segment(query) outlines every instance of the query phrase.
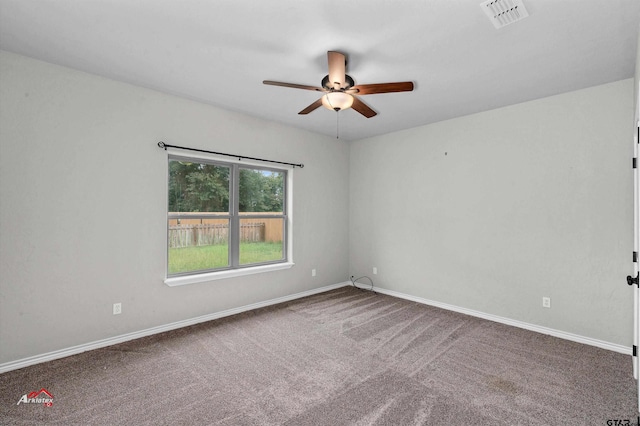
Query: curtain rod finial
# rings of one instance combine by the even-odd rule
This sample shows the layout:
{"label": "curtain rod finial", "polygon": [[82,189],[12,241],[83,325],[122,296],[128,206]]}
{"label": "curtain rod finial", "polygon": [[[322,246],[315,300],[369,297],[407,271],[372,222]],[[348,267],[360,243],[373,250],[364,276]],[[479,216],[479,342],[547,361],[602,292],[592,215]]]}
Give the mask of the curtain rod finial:
{"label": "curtain rod finial", "polygon": [[164,149],[166,152],[167,148],[163,141],[160,141],[159,143],[158,141],[158,145],[160,148],[164,148]]}

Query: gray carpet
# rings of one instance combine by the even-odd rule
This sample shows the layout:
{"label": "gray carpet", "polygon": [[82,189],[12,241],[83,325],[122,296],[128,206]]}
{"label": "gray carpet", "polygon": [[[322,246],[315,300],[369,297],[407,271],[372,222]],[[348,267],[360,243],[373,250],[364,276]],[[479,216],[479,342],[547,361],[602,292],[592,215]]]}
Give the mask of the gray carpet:
{"label": "gray carpet", "polygon": [[[637,417],[635,382],[632,377],[631,357],[403,300],[346,287],[337,290],[21,369],[0,375],[0,424],[121,425],[415,425],[606,425],[609,419],[628,419],[634,425]],[[45,388],[53,395],[53,405],[17,404],[21,395]]]}

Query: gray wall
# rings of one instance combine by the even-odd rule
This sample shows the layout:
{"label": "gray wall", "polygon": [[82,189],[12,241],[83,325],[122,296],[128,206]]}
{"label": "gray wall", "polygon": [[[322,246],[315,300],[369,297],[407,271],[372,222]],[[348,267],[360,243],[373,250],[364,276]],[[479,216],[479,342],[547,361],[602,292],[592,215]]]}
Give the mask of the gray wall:
{"label": "gray wall", "polygon": [[[632,299],[623,278],[630,273],[632,242],[631,118],[634,106],[632,79],[355,142],[348,143],[0,51],[0,364],[65,348],[342,282],[350,275],[369,274],[376,265],[375,285],[399,292],[619,344],[631,345]],[[154,145],[158,141],[304,163],[306,168],[294,170],[294,268],[287,270],[172,288],[164,285],[166,154]],[[112,303],[123,302],[123,315],[111,315]],[[541,308],[541,296],[552,297],[552,310]],[[317,268],[318,276],[312,279],[310,268]]]}
{"label": "gray wall", "polygon": [[635,122],[640,116],[640,100],[639,96],[640,90],[640,25],[639,23],[638,34],[638,38],[636,46],[636,63],[635,72],[634,87],[634,91],[633,95],[636,100],[636,107]]}
{"label": "gray wall", "polygon": [[[632,157],[633,78],[599,86],[351,143],[350,166],[350,274],[372,276],[377,286],[405,294],[622,345],[632,344],[632,294],[624,279],[630,273],[633,242]],[[552,309],[542,309],[541,297],[551,296]],[[378,267],[378,275],[372,275],[373,266]]]}
{"label": "gray wall", "polygon": [[[3,52],[0,63],[0,364],[52,351],[342,282],[348,280],[348,217],[344,211],[348,201],[348,146],[343,142],[190,101]],[[306,164],[304,169],[294,169],[293,208],[294,265],[292,269],[172,288],[163,284],[166,246],[166,153],[155,145],[160,140],[175,144]],[[112,303],[122,302],[123,314],[112,316]],[[317,277],[311,278],[311,268],[317,268]]]}

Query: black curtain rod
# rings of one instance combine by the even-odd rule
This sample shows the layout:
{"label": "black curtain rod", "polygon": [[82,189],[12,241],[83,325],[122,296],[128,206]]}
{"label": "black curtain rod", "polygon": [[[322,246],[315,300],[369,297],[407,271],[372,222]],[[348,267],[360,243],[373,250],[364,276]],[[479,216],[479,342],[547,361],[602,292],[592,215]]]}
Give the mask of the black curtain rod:
{"label": "black curtain rod", "polygon": [[247,159],[279,164],[288,165],[292,166],[293,168],[297,167],[304,168],[304,164],[300,163],[301,164],[290,163],[271,160],[232,154],[216,152],[206,150],[170,145],[161,141],[158,142],[158,146],[166,151],[168,147],[169,148],[175,148],[180,149],[200,152],[218,155],[232,157],[239,159],[237,160]]}

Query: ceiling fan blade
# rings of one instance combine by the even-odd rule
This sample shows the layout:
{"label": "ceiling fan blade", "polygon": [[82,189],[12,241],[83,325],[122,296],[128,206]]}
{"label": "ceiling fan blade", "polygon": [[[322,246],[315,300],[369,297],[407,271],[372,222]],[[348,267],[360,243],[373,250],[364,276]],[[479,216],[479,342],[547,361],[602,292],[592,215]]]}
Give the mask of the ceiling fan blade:
{"label": "ceiling fan blade", "polygon": [[[328,58],[329,78],[329,82],[332,88],[345,88],[346,63],[345,55],[339,52],[332,51],[328,51],[327,54]],[[338,87],[334,87],[337,83]]]}
{"label": "ceiling fan blade", "polygon": [[264,80],[262,84],[269,85],[285,87],[300,89],[310,90],[324,92],[326,91],[324,89],[320,87],[304,85],[289,83],[273,81],[268,80]]}
{"label": "ceiling fan blade", "polygon": [[319,107],[322,106],[322,100],[321,98],[316,101],[298,113],[298,114],[303,115],[305,115],[313,111]]}
{"label": "ceiling fan blade", "polygon": [[351,107],[352,108],[367,118],[370,118],[378,114],[367,105],[355,96],[353,96],[353,103]]}
{"label": "ceiling fan blade", "polygon": [[359,95],[379,94],[384,93],[401,92],[412,91],[414,88],[414,84],[410,81],[405,82],[385,83],[374,84],[357,85],[347,91],[349,93],[355,93]]}

